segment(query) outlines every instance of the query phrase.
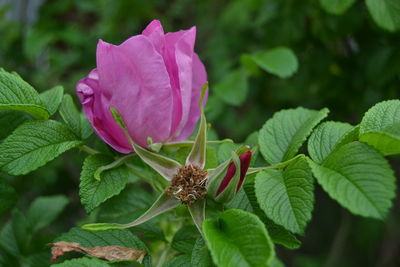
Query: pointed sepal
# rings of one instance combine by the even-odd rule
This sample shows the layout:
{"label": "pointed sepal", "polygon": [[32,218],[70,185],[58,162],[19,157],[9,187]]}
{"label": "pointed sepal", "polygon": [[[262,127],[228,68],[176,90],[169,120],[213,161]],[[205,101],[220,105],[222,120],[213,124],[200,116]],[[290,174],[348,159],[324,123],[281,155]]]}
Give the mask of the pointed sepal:
{"label": "pointed sepal", "polygon": [[175,208],[180,205],[180,201],[176,199],[169,196],[164,192],[159,197],[149,209],[143,214],[138,218],[132,222],[127,224],[105,223],[101,223],[89,224],[83,225],[81,228],[85,230],[97,231],[101,231],[119,229],[124,229],[133,227],[141,224],[157,216],[170,210]]}
{"label": "pointed sepal", "polygon": [[238,184],[239,186],[240,178],[240,160],[237,154],[233,152],[232,153],[232,160],[229,166],[225,176],[222,180],[217,190],[216,194],[214,198],[217,202],[224,203],[228,202],[236,195]]}
{"label": "pointed sepal", "polygon": [[236,152],[232,152],[232,159],[223,163],[218,167],[210,175],[210,180],[208,188],[208,195],[218,202],[227,202],[231,200],[236,194],[239,190],[243,183],[245,179],[247,171],[250,165],[252,154],[248,147],[241,147]]}
{"label": "pointed sepal", "polygon": [[202,224],[205,219],[205,208],[206,200],[204,199],[200,199],[196,201],[196,202],[189,206],[188,207],[190,213],[194,222],[200,233],[202,233]]}
{"label": "pointed sepal", "polygon": [[212,197],[213,199],[217,194],[218,189],[220,186],[222,181],[226,175],[230,164],[231,164],[231,160],[227,160],[221,164],[216,168],[213,170],[209,170],[209,180],[207,185],[207,189],[208,195]]}
{"label": "pointed sepal", "polygon": [[123,130],[127,138],[135,152],[142,160],[155,170],[162,176],[166,179],[170,181],[173,177],[178,171],[181,166],[181,164],[171,159],[152,152],[135,144],[129,134],[126,126],[121,116],[117,110],[113,108],[109,108],[115,120]]}

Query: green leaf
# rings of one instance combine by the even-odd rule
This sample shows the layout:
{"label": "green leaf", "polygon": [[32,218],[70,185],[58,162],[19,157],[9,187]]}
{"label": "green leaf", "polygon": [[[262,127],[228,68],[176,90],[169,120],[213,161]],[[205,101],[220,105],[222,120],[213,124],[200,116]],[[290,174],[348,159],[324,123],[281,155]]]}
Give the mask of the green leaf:
{"label": "green leaf", "polygon": [[267,231],[264,225],[256,215],[237,209],[231,209],[224,212],[216,220],[208,219],[203,224],[204,236],[215,264],[222,267],[239,266],[255,266],[257,267],[268,266],[275,253],[274,248]]}
{"label": "green leaf", "polygon": [[366,0],[366,4],[369,11],[374,21],[381,27],[389,31],[397,31],[400,27],[400,2],[397,0]]}
{"label": "green leaf", "polygon": [[12,133],[18,126],[27,121],[31,119],[32,119],[32,117],[24,112],[11,110],[0,110],[0,141],[2,140]]}
{"label": "green leaf", "polygon": [[347,123],[328,121],[330,122],[325,122],[318,126],[313,132],[308,141],[308,151],[311,157],[314,161],[318,163],[322,163],[327,156],[334,150],[338,148],[339,146],[344,145],[342,141],[354,128],[354,127]]}
{"label": "green leaf", "polygon": [[56,264],[52,264],[51,267],[78,267],[76,266],[83,267],[109,267],[113,265],[110,265],[106,262],[102,260],[95,258],[81,257],[83,258],[77,258],[69,260],[67,260],[61,263]]}
{"label": "green leaf", "polygon": [[65,89],[61,86],[57,86],[40,94],[40,97],[42,101],[45,105],[48,111],[50,116],[56,113],[63,98],[64,90]]}
{"label": "green leaf", "polygon": [[178,230],[176,234],[174,236],[172,242],[172,248],[180,252],[190,254],[192,251],[194,247],[196,241],[199,236],[200,236],[198,230],[197,232],[197,228],[191,225],[187,225]]}
{"label": "green leaf", "polygon": [[41,99],[37,91],[26,82],[16,73],[10,73],[0,68],[0,110],[4,109],[9,110],[24,111],[39,119],[46,119],[49,117],[49,113],[46,108],[43,104]]}
{"label": "green leaf", "polygon": [[340,15],[343,14],[354,4],[355,0],[319,0],[321,7],[328,13],[336,15]]}
{"label": "green leaf", "polygon": [[232,151],[234,151],[241,145],[230,143],[222,143],[218,148],[217,156],[218,158],[219,163],[222,163],[232,158]]}
{"label": "green leaf", "polygon": [[362,216],[383,219],[392,205],[392,200],[395,195],[395,179],[393,171],[384,157],[377,151],[365,144],[356,141],[345,145],[341,147],[327,158],[321,166],[310,160],[309,161],[311,167],[314,175],[323,188],[331,197],[339,202],[344,207],[348,209],[353,213]]}
{"label": "green leaf", "polygon": [[390,100],[388,101],[380,102],[371,108],[364,116],[360,125],[360,141],[364,142],[375,148],[383,154],[388,155],[396,154],[400,153],[400,100]]}
{"label": "green leaf", "polygon": [[242,69],[238,69],[231,72],[224,76],[221,81],[214,86],[213,90],[220,99],[225,102],[229,104],[234,106],[238,106],[242,104],[246,100],[248,88],[246,72]]}
{"label": "green leaf", "polygon": [[92,133],[93,135],[93,129],[91,124],[84,113],[82,113],[80,114],[81,126],[81,132],[80,136],[84,139],[88,138]]}
{"label": "green leaf", "polygon": [[81,119],[80,114],[72,98],[69,94],[65,94],[63,98],[60,108],[60,112],[59,110],[61,116],[65,122],[72,130],[77,136],[81,137]]}
{"label": "green leaf", "polygon": [[234,198],[229,202],[224,205],[228,208],[232,208],[241,209],[249,212],[253,212],[253,209],[251,204],[246,193],[243,188],[242,186]]}
{"label": "green leaf", "polygon": [[5,251],[11,255],[17,258],[19,257],[20,253],[21,253],[14,233],[13,226],[11,221],[9,221],[3,226],[0,232],[0,247]]}
{"label": "green leaf", "polygon": [[186,267],[191,266],[191,256],[189,255],[180,255],[173,258],[163,265],[163,267]]}
{"label": "green leaf", "polygon": [[323,119],[328,115],[328,109],[323,109],[319,111],[306,109],[301,107],[298,108],[285,110],[275,113],[273,117],[266,122],[259,133],[259,140],[260,150],[265,160],[272,164],[276,164],[290,159],[295,156],[299,149],[311,132],[314,127]]}
{"label": "green leaf", "polygon": [[295,233],[303,233],[306,226],[310,220],[314,201],[313,188],[314,190],[312,174],[307,162],[304,158],[300,158],[295,161],[290,163],[284,170],[277,170],[271,169],[258,173],[255,180],[255,191],[258,202],[261,208],[266,214],[266,215],[276,223]]}
{"label": "green leaf", "polygon": [[44,165],[66,151],[77,146],[81,145],[81,141],[78,141],[76,136],[71,132],[67,126],[59,122],[50,120],[48,121],[33,121],[22,124],[9,136],[4,141],[0,146],[0,166],[1,170],[13,175],[21,175],[26,174]]}
{"label": "green leaf", "polygon": [[199,237],[196,241],[194,245],[193,249],[191,253],[191,266],[194,267],[208,267],[212,266],[212,260],[208,250],[205,242],[203,238]]}
{"label": "green leaf", "polygon": [[12,208],[16,203],[17,201],[17,194],[13,187],[12,187],[6,183],[0,181],[0,215],[5,212]]}
{"label": "green leaf", "polygon": [[300,247],[301,243],[296,237],[287,230],[281,226],[276,224],[272,221],[266,217],[265,213],[260,208],[256,198],[254,187],[254,183],[245,183],[245,184],[234,199],[230,202],[226,204],[226,208],[238,208],[250,212],[255,213],[265,225],[270,236],[273,242],[277,244],[280,244],[290,249],[296,249]]}
{"label": "green leaf", "polygon": [[111,197],[120,193],[128,181],[129,172],[128,168],[124,165],[102,172],[100,181],[95,179],[94,175],[97,169],[114,161],[112,157],[102,154],[89,155],[85,160],[82,168],[79,194],[83,205],[88,213],[92,212],[94,208],[98,207],[103,202]]}
{"label": "green leaf", "polygon": [[[148,251],[148,249],[144,243],[137,237],[127,230],[114,230],[98,232],[85,231],[78,228],[73,228],[68,232],[63,234],[54,241],[56,242],[60,241],[71,242],[75,242],[85,247],[106,246],[121,246],[129,248],[133,248]],[[149,255],[146,255],[144,259],[143,264],[147,266],[151,266],[151,259]]]}
{"label": "green leaf", "polygon": [[284,47],[277,47],[266,51],[259,52],[252,54],[251,57],[258,66],[264,70],[281,78],[287,78],[293,75],[297,71],[298,67],[298,61],[296,56],[290,48]]}
{"label": "green leaf", "polygon": [[49,264],[49,258],[51,258],[51,255],[50,250],[46,250],[48,251],[33,252],[33,253],[28,255],[26,261],[27,265],[28,265],[31,267],[37,267],[48,266]]}
{"label": "green leaf", "polygon": [[[67,205],[69,201],[65,196],[61,195],[55,195],[57,196],[40,197],[35,200],[30,207],[28,211],[27,218],[29,222],[31,227],[32,233],[35,233],[40,230],[51,224],[61,213]],[[45,214],[47,216],[42,216]]]}
{"label": "green leaf", "polygon": [[272,240],[275,244],[279,244],[287,248],[292,250],[300,248],[302,242],[298,240],[297,237],[280,225],[276,224],[271,220],[270,221],[267,217],[263,218],[261,216],[261,218],[265,225]]}
{"label": "green leaf", "polygon": [[281,226],[274,223],[274,222],[267,218],[264,212],[260,207],[257,201],[257,197],[256,197],[254,185],[254,181],[252,182],[248,182],[243,185],[243,188],[254,212],[261,220],[264,223],[271,238],[274,243],[282,245],[289,249],[296,249],[300,247],[301,243],[293,234]]}

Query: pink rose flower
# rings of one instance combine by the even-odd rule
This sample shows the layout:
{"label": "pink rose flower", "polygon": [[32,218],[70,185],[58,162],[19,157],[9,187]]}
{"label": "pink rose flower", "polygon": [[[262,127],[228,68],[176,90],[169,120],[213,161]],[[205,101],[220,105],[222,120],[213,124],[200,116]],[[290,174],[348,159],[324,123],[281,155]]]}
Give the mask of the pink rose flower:
{"label": "pink rose flower", "polygon": [[99,137],[120,153],[129,153],[133,150],[122,130],[114,120],[109,107],[116,108],[124,120],[130,135],[135,143],[146,148],[148,138],[152,139],[154,143],[161,143],[186,140],[191,135],[200,116],[200,109],[198,104],[200,97],[200,90],[207,80],[205,68],[198,56],[194,51],[196,28],[164,34],[162,26],[158,20],[153,20],[140,35],[133,36],[120,45],[113,45],[100,40],[97,46],[97,68],[91,71],[88,76],[77,83],[77,92],[85,113]]}

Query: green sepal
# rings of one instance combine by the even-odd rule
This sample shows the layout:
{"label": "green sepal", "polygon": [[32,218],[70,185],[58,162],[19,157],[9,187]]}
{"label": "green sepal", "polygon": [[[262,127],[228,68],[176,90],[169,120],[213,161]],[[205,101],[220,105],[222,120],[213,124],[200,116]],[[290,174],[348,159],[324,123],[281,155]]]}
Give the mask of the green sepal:
{"label": "green sepal", "polygon": [[240,180],[240,171],[241,167],[240,160],[238,156],[235,152],[232,152],[232,161],[234,165],[235,163],[236,170],[234,175],[231,180],[227,186],[219,195],[214,198],[217,202],[224,203],[226,203],[233,199],[237,192],[237,188]]}
{"label": "green sepal", "polygon": [[207,130],[207,125],[205,116],[202,110],[201,115],[201,120],[199,129],[194,143],[191,151],[188,156],[186,160],[186,165],[190,164],[199,166],[202,168],[204,168],[206,160],[206,152]]}
{"label": "green sepal", "polygon": [[202,230],[202,224],[205,219],[205,208],[206,200],[204,199],[199,199],[190,206],[188,206],[189,211],[196,226],[200,232],[201,234]]}
{"label": "green sepal", "polygon": [[124,229],[133,227],[141,224],[151,219],[176,207],[180,205],[180,201],[176,199],[169,196],[164,192],[159,197],[149,209],[138,218],[130,223],[126,224],[107,223],[103,223],[87,224],[80,227],[85,230],[98,231],[103,231],[117,229]]}
{"label": "green sepal", "polygon": [[167,180],[171,180],[172,178],[178,171],[181,166],[181,164],[171,159],[152,152],[137,145],[133,141],[129,134],[126,126],[120,114],[116,109],[111,107],[110,110],[115,120],[123,130],[129,142],[136,153],[141,159],[155,170],[162,176]]}
{"label": "green sepal", "polygon": [[214,198],[223,179],[226,175],[229,166],[231,162],[231,160],[226,160],[226,161],[219,165],[218,167],[211,171],[209,171],[209,178],[207,186],[207,191],[209,196],[214,199]]}

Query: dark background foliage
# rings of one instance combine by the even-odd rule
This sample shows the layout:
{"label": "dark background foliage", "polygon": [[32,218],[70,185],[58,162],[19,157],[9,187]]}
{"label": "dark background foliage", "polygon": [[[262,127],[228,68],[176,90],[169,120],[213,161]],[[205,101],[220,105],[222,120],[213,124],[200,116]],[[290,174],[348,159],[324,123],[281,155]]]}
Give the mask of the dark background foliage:
{"label": "dark background foliage", "polygon": [[[219,138],[232,138],[236,141],[243,141],[251,133],[259,129],[272,114],[280,109],[301,106],[318,109],[326,106],[331,110],[330,119],[355,123],[359,122],[363,113],[374,104],[382,100],[399,98],[400,56],[400,32],[389,32],[377,26],[368,12],[364,1],[358,1],[341,16],[332,15],[323,10],[317,0],[296,1],[292,0],[196,0],[117,0],[48,0],[34,1],[23,0],[19,1],[0,1],[0,65],[9,71],[16,71],[40,92],[59,84],[63,85],[67,92],[74,94],[75,83],[95,67],[95,52],[98,39],[117,44],[138,33],[153,19],[160,19],[166,32],[197,26],[196,50],[207,67],[211,91],[207,107],[207,117],[214,127]],[[294,251],[278,248],[278,254],[286,266],[395,266],[400,254],[400,205],[398,196],[386,222],[352,216],[317,187],[315,211],[312,220],[306,231],[301,248]],[[0,173],[0,177],[12,184],[18,194],[18,204],[22,210],[39,195],[65,194],[72,201],[58,221],[44,231],[44,235],[53,236],[66,231],[87,215],[79,203],[78,190],[80,166],[84,155],[77,156],[69,152],[46,167],[22,177],[10,177]],[[255,68],[246,61],[246,54],[286,45],[298,56],[299,69],[291,78],[283,79]],[[240,101],[233,104],[216,91],[222,78],[239,69],[244,69],[251,74],[231,88],[233,97],[240,95]],[[399,159],[391,158],[399,178]],[[36,251],[43,250],[43,243],[37,242]],[[6,213],[0,219],[3,224],[10,215]]]}

